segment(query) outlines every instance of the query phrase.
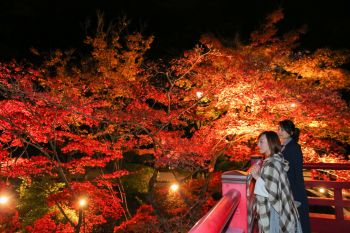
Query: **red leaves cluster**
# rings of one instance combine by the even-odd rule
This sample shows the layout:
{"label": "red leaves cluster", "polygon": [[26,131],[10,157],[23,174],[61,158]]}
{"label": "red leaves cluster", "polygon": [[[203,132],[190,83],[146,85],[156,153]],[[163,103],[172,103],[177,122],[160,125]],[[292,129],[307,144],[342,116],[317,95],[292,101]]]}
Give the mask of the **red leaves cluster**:
{"label": "red leaves cluster", "polygon": [[13,232],[17,232],[18,229],[20,229],[20,222],[19,215],[18,211],[12,208],[11,209],[7,208],[5,210],[2,206],[0,209],[0,231],[3,232],[7,232],[11,233]]}
{"label": "red leaves cluster", "polygon": [[40,218],[34,222],[33,226],[27,226],[25,230],[31,233],[38,233],[36,232],[45,233],[53,233],[51,232],[60,233],[73,233],[75,232],[73,227],[68,223],[60,223],[56,221],[58,220],[55,221],[56,214],[58,214],[58,212],[54,213],[49,213]]}
{"label": "red leaves cluster", "polygon": [[7,162],[6,167],[2,168],[2,176],[12,178],[25,177],[29,178],[32,176],[39,176],[46,175],[57,176],[57,175],[54,170],[55,166],[52,162],[51,160],[46,157],[42,156],[34,156],[30,159],[26,158],[17,158],[7,159],[6,164]]}
{"label": "red leaves cluster", "polygon": [[150,232],[148,233],[155,232],[153,233],[161,232],[157,228],[158,222],[157,218],[154,214],[153,211],[153,207],[148,205],[143,205],[141,206],[140,206],[135,215],[130,219],[124,222],[120,225],[114,228],[114,233],[121,232]]}
{"label": "red leaves cluster", "polygon": [[[7,98],[0,100],[0,114],[1,176],[17,180],[20,177],[29,179],[35,179],[41,176],[61,177],[67,183],[67,187],[63,190],[51,195],[48,201],[56,210],[50,212],[35,221],[32,226],[27,226],[26,230],[30,232],[74,232],[78,226],[78,216],[67,215],[63,218],[61,212],[79,211],[76,205],[78,196],[84,193],[89,201],[84,218],[84,226],[89,233],[96,225],[104,224],[108,221],[116,221],[121,217],[124,211],[118,193],[115,189],[116,183],[112,181],[128,173],[122,170],[115,171],[109,174],[107,171],[101,175],[94,176],[90,182],[81,181],[77,182],[68,181],[69,177],[75,176],[79,180],[78,174],[87,174],[87,168],[98,167],[104,169],[108,163],[122,158],[120,143],[113,143],[109,140],[102,140],[103,134],[94,136],[93,127],[99,126],[104,116],[98,110],[106,107],[106,102],[100,101],[89,103],[87,99],[78,98],[65,99],[63,92],[58,92],[54,95],[55,89],[37,91],[35,85],[40,81],[31,74],[40,75],[32,70],[18,69],[11,65],[1,64],[2,71],[7,71],[1,75],[1,84],[7,87],[0,93]],[[18,229],[18,212],[12,203],[13,214],[8,209],[0,221],[6,221],[6,230]],[[58,211],[56,206],[61,206],[62,211]],[[80,128],[85,126],[86,130]]]}

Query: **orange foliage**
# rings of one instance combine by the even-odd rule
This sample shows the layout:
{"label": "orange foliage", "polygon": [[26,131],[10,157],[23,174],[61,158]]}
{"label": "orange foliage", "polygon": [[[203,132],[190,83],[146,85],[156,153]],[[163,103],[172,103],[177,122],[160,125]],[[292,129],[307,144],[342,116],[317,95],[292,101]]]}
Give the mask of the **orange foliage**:
{"label": "orange foliage", "polygon": [[[235,161],[248,159],[255,150],[255,139],[262,130],[274,130],[278,121],[290,117],[301,130],[301,141],[306,161],[317,159],[322,154],[338,156],[333,150],[336,144],[350,144],[350,138],[350,119],[349,107],[339,94],[339,90],[349,88],[349,73],[339,67],[349,60],[346,52],[320,49],[312,53],[295,50],[295,43],[304,29],[287,34],[281,38],[277,36],[276,23],[283,18],[283,12],[279,10],[267,18],[267,24],[253,34],[249,44],[229,47],[210,36],[203,36],[198,46],[166,64],[144,61],[144,54],[150,47],[153,37],[143,37],[139,32],[122,37],[120,32],[108,34],[101,31],[94,37],[87,38],[85,43],[92,48],[90,56],[81,60],[80,64],[71,65],[69,60],[73,52],[63,53],[58,51],[39,71],[13,63],[0,65],[0,147],[1,177],[15,178],[19,176],[34,179],[43,176],[59,177],[65,184],[65,188],[50,197],[50,203],[76,211],[74,201],[77,195],[84,191],[97,202],[90,202],[85,218],[89,220],[87,227],[89,231],[100,225],[126,221],[114,230],[121,231],[126,229],[139,230],[136,222],[160,224],[152,207],[144,206],[132,217],[128,216],[127,204],[119,178],[129,173],[119,167],[119,161],[124,160],[126,151],[145,151],[153,155],[151,163],[155,169],[167,167],[179,168],[192,172],[212,173],[218,156],[225,155]],[[206,209],[214,203],[210,193],[201,187],[217,188],[218,176],[210,180],[188,186],[188,191],[181,196],[185,204],[166,213],[170,215],[180,213],[186,218],[186,209],[196,202],[199,196],[206,200]],[[81,226],[75,221],[68,225],[69,217],[63,222],[55,221],[56,211],[47,214],[26,229],[30,231],[45,230],[46,223],[60,229],[66,226],[68,231]],[[92,177],[87,172],[93,168],[100,168]],[[173,217],[169,224],[177,225]],[[155,232],[160,229],[154,227],[149,230]]]}

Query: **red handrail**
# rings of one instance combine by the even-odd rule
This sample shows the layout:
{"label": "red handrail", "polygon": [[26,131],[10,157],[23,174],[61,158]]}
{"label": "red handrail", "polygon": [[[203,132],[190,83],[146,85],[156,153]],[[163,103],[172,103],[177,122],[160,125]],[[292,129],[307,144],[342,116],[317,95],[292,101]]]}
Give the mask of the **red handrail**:
{"label": "red handrail", "polygon": [[[216,233],[227,232],[225,233],[241,232],[248,233],[256,229],[251,227],[254,225],[254,219],[249,211],[252,207],[252,201],[254,184],[251,180],[249,174],[250,168],[247,173],[236,171],[223,173],[222,180],[223,197],[212,209],[193,226],[189,233]],[[334,189],[334,198],[324,198],[320,197],[316,198],[308,197],[310,205],[334,206],[336,215],[333,218],[326,215],[310,213],[312,230],[319,233],[335,232],[340,233],[347,232],[350,227],[350,221],[344,218],[343,207],[350,207],[350,200],[344,200],[342,193],[342,189],[350,189],[350,182],[344,182],[313,180],[305,180],[306,188],[321,187]],[[350,170],[350,164],[340,163],[305,163],[303,169],[309,169]]]}
{"label": "red handrail", "polygon": [[221,233],[231,217],[236,209],[239,203],[241,196],[240,192],[236,190],[230,190],[227,194],[223,196],[217,204],[203,217],[193,226],[189,233]]}
{"label": "red handrail", "polygon": [[303,166],[304,169],[322,169],[339,170],[350,170],[350,163],[304,163]]}
{"label": "red handrail", "polygon": [[[344,181],[314,180],[306,180],[305,184],[307,188],[316,188],[314,187],[329,189],[333,189],[333,195],[329,198],[318,196],[320,197],[308,197],[309,206],[333,206],[335,210],[335,215],[329,214],[318,213],[314,213],[310,212],[310,217],[312,232],[327,233],[335,232],[339,233],[348,232],[350,228],[350,221],[344,217],[344,207],[350,207],[350,200],[346,200],[343,198],[342,189],[350,189],[350,182]],[[303,166],[304,169],[313,169],[314,171],[327,170],[350,170],[350,163],[305,163]]]}
{"label": "red handrail", "polygon": [[254,184],[251,179],[251,177],[248,172],[234,171],[223,172],[221,176],[222,184],[222,199],[203,217],[195,224],[189,232],[192,233],[249,233],[253,230],[254,222],[254,211],[251,211],[253,206],[254,195],[251,195]]}

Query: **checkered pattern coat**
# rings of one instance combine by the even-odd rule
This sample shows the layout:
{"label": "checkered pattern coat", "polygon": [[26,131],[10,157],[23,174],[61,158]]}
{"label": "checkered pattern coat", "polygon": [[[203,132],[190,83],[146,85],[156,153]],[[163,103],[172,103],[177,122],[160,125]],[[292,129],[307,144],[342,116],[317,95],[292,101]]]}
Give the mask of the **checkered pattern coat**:
{"label": "checkered pattern coat", "polygon": [[279,232],[293,233],[296,232],[296,224],[299,216],[294,201],[287,176],[287,172],[289,168],[288,162],[283,158],[282,154],[275,154],[264,160],[260,176],[265,183],[265,187],[268,193],[268,198],[262,196],[256,195],[256,207],[260,231],[266,233],[270,233],[270,208],[274,208],[279,216]]}

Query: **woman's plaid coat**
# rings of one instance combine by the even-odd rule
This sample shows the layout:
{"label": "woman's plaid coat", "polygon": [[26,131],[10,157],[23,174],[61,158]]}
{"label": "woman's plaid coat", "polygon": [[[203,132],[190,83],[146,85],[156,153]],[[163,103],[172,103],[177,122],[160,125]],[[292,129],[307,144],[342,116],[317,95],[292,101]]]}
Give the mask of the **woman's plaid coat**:
{"label": "woman's plaid coat", "polygon": [[277,213],[279,217],[279,232],[285,232],[292,233],[296,232],[296,226],[299,216],[294,201],[289,182],[287,176],[287,172],[289,168],[288,162],[283,157],[281,153],[275,154],[264,160],[261,171],[260,177],[265,183],[265,187],[269,197],[264,197],[256,194],[256,207],[260,231],[266,233],[270,233],[270,209],[273,208]]}

